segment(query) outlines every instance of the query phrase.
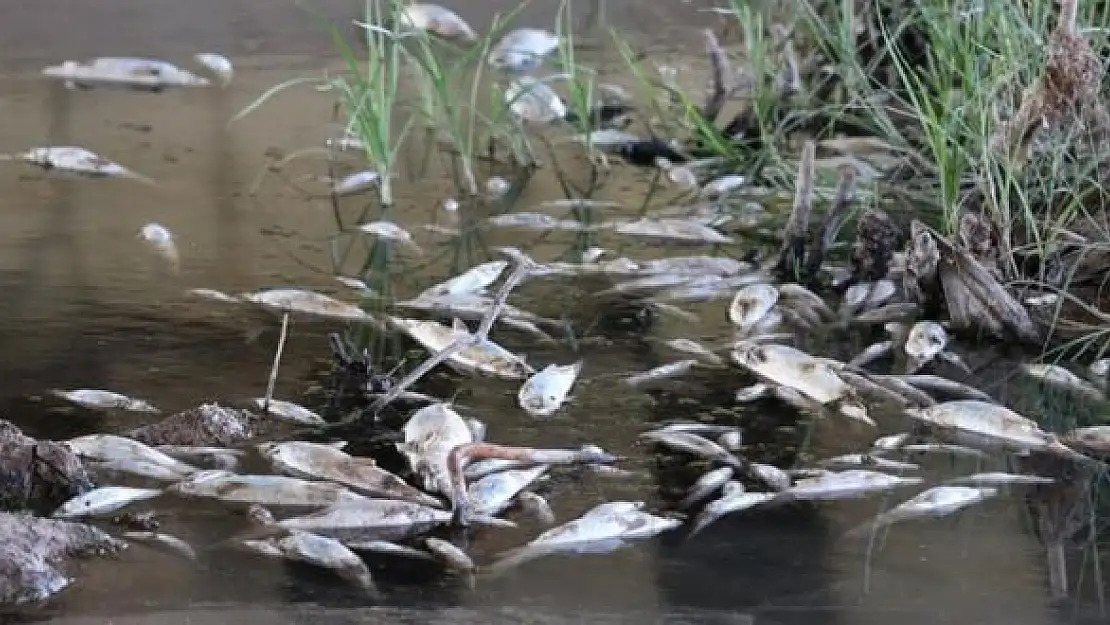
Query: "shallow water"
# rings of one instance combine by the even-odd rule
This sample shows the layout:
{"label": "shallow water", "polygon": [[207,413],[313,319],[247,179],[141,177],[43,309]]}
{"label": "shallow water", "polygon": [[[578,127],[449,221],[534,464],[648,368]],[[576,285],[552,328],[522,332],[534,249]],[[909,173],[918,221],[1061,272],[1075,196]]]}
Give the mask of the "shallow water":
{"label": "shallow water", "polygon": [[[34,398],[52,387],[106,388],[150,399],[168,413],[211,399],[230,400],[263,393],[276,338],[274,319],[185,298],[183,289],[202,286],[233,292],[283,285],[303,286],[348,295],[327,274],[326,240],[334,230],[330,208],[269,177],[256,198],[247,194],[270,149],[295,150],[328,137],[331,99],[308,89],[284,94],[253,116],[228,129],[226,120],[274,82],[336,66],[329,41],[292,1],[198,0],[194,2],[101,0],[83,3],[16,3],[0,22],[0,114],[0,152],[46,143],[83,145],[159,181],[153,189],[123,181],[56,181],[13,163],[0,168],[0,346],[0,412],[35,435],[52,437],[135,427],[143,418],[57,410]],[[370,608],[322,574],[232,555],[205,559],[200,569],[136,546],[118,560],[84,564],[76,586],[33,617],[68,623],[367,622],[890,623],[1079,623],[1090,608],[1058,610],[1046,600],[1043,558],[1016,496],[1007,496],[948,520],[896,525],[866,558],[864,543],[843,541],[839,535],[893,499],[728,517],[687,543],[681,533],[608,556],[537,560],[509,579],[481,583],[475,592],[430,570],[387,561],[376,564],[391,607]],[[531,423],[515,405],[515,385],[465,385],[458,402],[488,422],[494,440],[559,447],[591,441],[631,459],[627,466],[646,472],[643,480],[565,479],[554,483],[552,500],[561,521],[605,499],[659,499],[660,488],[675,488],[675,471],[633,443],[650,421],[711,411],[711,402],[657,402],[625,388],[612,374],[647,369],[669,357],[653,346],[629,340],[582,347],[587,364],[571,407],[553,421]],[[226,52],[237,65],[236,81],[230,89],[143,94],[103,90],[70,92],[36,79],[37,68],[68,58],[135,54],[183,60],[198,50]],[[609,0],[608,18],[657,55],[698,51],[697,26],[715,22],[690,13],[689,4]],[[299,398],[326,352],[322,324],[294,323],[278,383],[278,397]],[[241,520],[216,507],[167,508],[162,528],[203,548],[241,527]],[[431,177],[399,183],[397,220],[414,225],[431,221],[452,184]],[[183,243],[184,270],[178,278],[163,274],[133,233],[150,220],[168,225]],[[527,285],[517,305],[557,317],[581,295],[564,283]],[[818,427],[811,443],[828,454],[847,452],[860,436],[840,423]],[[469,538],[472,553],[487,557],[527,539],[524,533],[479,532]],[[470,1],[454,3],[480,29],[514,0]],[[437,262],[417,275],[400,275],[397,288],[408,294],[452,273],[446,262]],[[567,347],[536,349],[515,336],[506,341],[540,363],[578,358]],[[316,0],[322,13],[338,19],[357,16],[356,1]],[[556,3],[538,2],[521,15],[521,22],[549,25]],[[706,320],[698,334],[718,333],[723,303],[695,307]],[[527,189],[528,201],[559,197],[557,186],[541,180]],[[544,259],[565,249],[570,236],[558,236],[534,252]],[[659,335],[689,335],[689,328],[672,320],[652,330]],[[792,412],[761,404],[764,419],[791,421]],[[639,173],[618,173],[617,191],[641,184]],[[501,233],[487,242],[522,244],[530,238]],[[659,248],[630,245],[623,253],[647,258]],[[307,164],[290,169],[290,178],[321,171]],[[929,470],[949,475],[958,469],[935,461]],[[261,325],[268,330],[256,341],[245,337]]]}

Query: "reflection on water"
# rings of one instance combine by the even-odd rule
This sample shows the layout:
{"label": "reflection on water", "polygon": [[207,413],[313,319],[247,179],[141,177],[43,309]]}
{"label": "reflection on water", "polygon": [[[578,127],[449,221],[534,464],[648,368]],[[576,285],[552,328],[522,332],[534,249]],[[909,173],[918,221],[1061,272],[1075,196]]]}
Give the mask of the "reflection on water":
{"label": "reflection on water", "polygon": [[[0,22],[0,63],[10,76],[0,82],[0,145],[6,153],[38,144],[81,144],[159,181],[153,189],[124,181],[64,182],[10,162],[0,167],[0,343],[0,411],[35,435],[52,437],[135,427],[143,417],[48,411],[32,398],[52,387],[106,388],[150,399],[168,411],[210,400],[260,395],[276,339],[274,319],[244,314],[183,297],[184,288],[202,286],[233,292],[270,286],[297,285],[348,295],[324,272],[333,224],[329,208],[271,177],[256,198],[245,193],[273,147],[287,152],[323,140],[332,102],[311,90],[283,94],[256,115],[228,129],[225,121],[260,92],[281,79],[335,65],[327,40],[293,3],[232,0],[195,2],[101,0],[84,3],[17,3]],[[396,609],[353,610],[362,603],[325,575],[234,555],[220,555],[194,567],[136,546],[118,560],[83,566],[79,584],[48,609],[61,622],[103,622],[240,622],[648,622],[744,623],[749,613],[756,623],[1074,623],[1046,605],[1042,555],[1014,495],[943,521],[898,524],[871,544],[841,541],[840,534],[893,499],[730,516],[687,543],[680,534],[606,557],[551,558],[530,564],[514,577],[482,584],[473,593],[420,567],[388,560],[375,564]],[[493,436],[505,442],[557,446],[594,442],[633,459],[629,468],[647,470],[649,480],[622,482],[589,477],[555,484],[552,499],[562,520],[607,499],[652,499],[675,478],[633,444],[644,423],[702,409],[648,400],[606,375],[657,366],[665,358],[639,343],[618,341],[614,346],[583,348],[587,366],[567,416],[533,426],[512,403],[516,388],[466,389],[459,401],[488,422]],[[239,69],[232,88],[149,95],[111,91],[68,91],[33,78],[35,67],[65,59],[120,53],[181,58],[200,50],[228,52]],[[700,20],[686,4],[610,0],[608,13],[647,47],[695,41]],[[277,395],[296,399],[326,348],[319,325],[294,323]],[[166,513],[163,528],[203,549],[242,527],[242,520],[221,509],[188,507]],[[181,276],[166,276],[133,237],[150,220],[167,225],[179,237],[184,263]],[[432,179],[402,186],[396,219],[413,224],[430,222],[451,184]],[[559,306],[579,298],[533,285],[523,289],[521,306],[559,317]],[[469,538],[471,552],[487,558],[528,538],[523,534],[479,532]],[[458,2],[463,15],[482,28],[494,12],[515,6],[515,0]],[[451,269],[441,262],[418,276],[399,276],[405,293],[446,276]],[[818,449],[840,453],[845,433],[823,425],[812,439]],[[314,5],[335,18],[358,14],[348,0],[317,0]],[[556,3],[533,3],[521,19],[549,24]],[[570,362],[569,349],[540,352],[526,347],[535,361]],[[527,189],[531,200],[557,196],[559,188],[542,184]],[[275,612],[274,604],[288,601],[317,603],[342,609],[307,606]],[[705,334],[713,335],[722,312],[707,309]],[[657,332],[681,335],[687,328],[667,321]],[[628,247],[624,253],[646,257],[655,249]],[[564,250],[558,238],[536,256]],[[957,469],[939,464],[928,468],[948,476]],[[268,330],[256,341],[246,339],[260,324]],[[489,243],[521,243],[508,234]],[[321,173],[308,166],[288,174]]]}

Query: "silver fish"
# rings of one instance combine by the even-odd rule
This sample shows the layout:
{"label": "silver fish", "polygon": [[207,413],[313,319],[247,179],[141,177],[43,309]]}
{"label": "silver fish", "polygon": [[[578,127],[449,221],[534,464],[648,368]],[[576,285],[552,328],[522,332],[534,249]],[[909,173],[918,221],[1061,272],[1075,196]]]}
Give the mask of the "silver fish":
{"label": "silver fish", "polygon": [[193,57],[197,63],[204,67],[218,78],[223,86],[229,85],[233,78],[234,74],[233,66],[230,60],[226,57],[220,54],[214,53],[196,53]]}
{"label": "silver fish", "polygon": [[1049,385],[1080,395],[1095,401],[1100,401],[1106,398],[1102,391],[1073,373],[1058,365],[1050,364],[1025,364],[1021,367],[1026,374]]}
{"label": "silver fish", "polygon": [[1030,485],[1045,485],[1057,482],[1054,478],[1033,475],[998,472],[982,472],[949,480],[948,484],[960,485],[964,484],[978,486]]}
{"label": "silver fish", "polygon": [[66,501],[51,515],[56,518],[74,518],[98,516],[114,512],[133,503],[150,499],[162,494],[161,489],[137,488],[114,486],[103,486],[95,489]]}
{"label": "silver fish", "polygon": [[733,298],[728,311],[730,321],[740,328],[742,332],[747,333],[768,314],[778,301],[780,294],[778,289],[768,284],[754,284],[740,289]]}
{"label": "silver fish", "polygon": [[559,365],[551,364],[538,372],[527,380],[520,388],[517,395],[519,405],[530,415],[534,417],[546,417],[552,415],[563,405],[583,366],[583,360],[567,365]]}
{"label": "silver fish", "polygon": [[180,256],[173,233],[163,225],[156,223],[148,223],[138,230],[137,236],[149,246],[160,256],[164,259],[172,271],[176,272],[180,270]]}
{"label": "silver fish", "polygon": [[507,470],[491,474],[471,484],[468,489],[468,497],[472,511],[494,517],[509,507],[514,497],[521,491],[527,488],[547,472],[548,467],[543,465],[526,469]]}
{"label": "silver fish", "polygon": [[246,454],[242,450],[217,447],[169,445],[156,445],[154,449],[176,459],[189,464],[198,465],[203,465],[216,469],[232,470],[238,465],[240,458]]}
{"label": "silver fish", "polygon": [[776,498],[776,493],[747,492],[739,488],[707,504],[694,520],[688,538],[702,531],[712,523],[725,515],[745,510],[772,501]]}
{"label": "silver fish", "polygon": [[281,400],[261,398],[253,398],[252,403],[260,410],[265,409],[268,414],[296,424],[312,426],[321,426],[327,423],[321,416],[306,408],[294,403]]}
{"label": "silver fish", "polygon": [[909,359],[907,367],[907,373],[913,373],[932,360],[946,348],[949,339],[945,328],[939,323],[928,321],[915,323],[910,330],[903,348]]}
{"label": "silver fish", "polygon": [[645,372],[628,377],[624,380],[629,386],[636,387],[640,387],[663,380],[678,377],[686,374],[698,365],[699,361],[696,359],[686,359],[659,366]]}
{"label": "silver fish", "polygon": [[92,178],[125,178],[151,185],[155,182],[150,178],[137,173],[119,164],[104,158],[84,148],[76,146],[46,146],[31,148],[25,152],[16,154],[0,155],[0,160],[21,160],[50,171]]}
{"label": "silver fish", "polygon": [[55,390],[49,391],[53,395],[88,409],[120,409],[129,411],[155,414],[161,411],[146,400],[133,398],[110,391],[95,389]]}
{"label": "silver fish", "polygon": [[[400,540],[452,522],[454,516],[451,512],[405,501],[381,499],[364,499],[356,501],[342,501],[312,513],[280,520],[277,525],[283,528],[301,530],[332,537],[345,542],[368,540]],[[512,522],[472,514],[471,522],[480,525],[509,528],[516,527]]]}
{"label": "silver fish", "polygon": [[410,559],[430,561],[434,560],[431,554],[425,551],[383,540],[367,540],[357,541],[345,541],[344,544],[353,551],[361,553],[369,553],[381,555],[389,555],[402,557]]}
{"label": "silver fish", "polygon": [[716,443],[701,436],[688,432],[657,430],[640,434],[641,439],[659,444],[676,451],[686,453],[718,462],[724,465],[746,470],[748,466],[742,461]]}
{"label": "silver fish", "polygon": [[517,493],[515,500],[518,506],[527,514],[531,516],[540,524],[546,526],[554,525],[556,518],[554,513],[550,505],[545,498],[533,492],[525,490]]}
{"label": "silver fish", "polygon": [[243,294],[239,297],[244,301],[254,303],[279,314],[292,313],[312,317],[332,318],[355,322],[376,322],[375,318],[357,306],[339,301],[326,295],[303,289],[287,288],[278,288]]}
{"label": "silver fish", "polygon": [[501,70],[520,73],[532,71],[540,66],[546,58],[557,50],[561,42],[559,37],[547,31],[531,28],[520,28],[505,34],[492,49],[489,54],[489,62],[491,66]]}
{"label": "silver fish", "polygon": [[910,471],[919,470],[921,466],[911,463],[901,462],[866,454],[860,454],[856,453],[837,456],[820,461],[816,464],[822,467],[832,469],[868,468],[883,471]]}
{"label": "silver fish", "polygon": [[467,42],[474,42],[478,40],[478,36],[474,29],[454,11],[438,5],[419,2],[413,2],[402,6],[398,22],[404,28],[424,31],[446,39],[457,39]]}
{"label": "silver fish", "polygon": [[865,524],[849,533],[853,535],[860,535],[902,520],[926,517],[935,517],[946,516],[995,496],[999,493],[995,487],[938,486],[927,490],[875,518],[873,522]]}
{"label": "silver fish", "polygon": [[274,557],[280,557],[290,560],[333,570],[343,578],[351,582],[370,594],[376,596],[380,596],[367,565],[358,556],[339,541],[307,532],[291,530],[278,537],[272,537],[260,540],[242,540],[243,546],[259,554]]}
{"label": "silver fish", "polygon": [[70,439],[62,443],[83,460],[107,463],[115,461],[145,463],[167,469],[180,475],[187,475],[196,472],[197,468],[186,464],[139,442],[131,439],[109,434],[91,434]]}
{"label": "silver fish", "polygon": [[140,543],[184,558],[190,561],[197,561],[197,555],[194,549],[184,540],[168,534],[152,531],[130,531],[122,533],[122,537],[128,541]]}
{"label": "silver fish", "polygon": [[923,479],[919,477],[898,477],[879,472],[860,469],[852,469],[838,472],[830,472],[817,477],[797,480],[792,487],[778,494],[778,498],[784,501],[825,501],[855,498],[874,493],[889,491],[905,486],[922,484]]}
{"label": "silver fish", "polygon": [[679,504],[679,509],[688,509],[707,498],[731,480],[735,472],[732,467],[722,467],[710,471],[702,475],[689,490],[687,495]]}
{"label": "silver fish", "polygon": [[366,499],[337,484],[325,482],[316,482],[278,475],[240,475],[222,470],[208,470],[195,473],[188,478],[167,488],[165,492],[184,497],[213,499],[228,503],[247,505],[254,504],[265,506],[298,507],[318,508],[339,502],[360,501]]}

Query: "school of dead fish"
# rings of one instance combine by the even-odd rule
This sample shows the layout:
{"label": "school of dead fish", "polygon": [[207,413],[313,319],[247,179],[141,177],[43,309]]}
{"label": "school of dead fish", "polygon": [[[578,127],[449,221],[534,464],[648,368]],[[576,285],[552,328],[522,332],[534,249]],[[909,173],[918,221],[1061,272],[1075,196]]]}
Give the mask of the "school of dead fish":
{"label": "school of dead fish", "polygon": [[[472,332],[465,322],[482,319],[495,304],[489,290],[513,263],[527,263],[526,281],[608,276],[615,284],[595,296],[626,295],[681,319],[698,319],[681,305],[727,301],[725,310],[736,334],[724,344],[711,346],[681,336],[663,342],[682,359],[625,377],[628,388],[639,389],[704,370],[732,367],[746,383],[736,389],[737,402],[779,401],[817,419],[843,420],[843,427],[874,430],[872,446],[788,469],[746,459],[742,425],[669,422],[641,433],[641,443],[708,463],[709,467],[673,510],[652,512],[640,501],[603,502],[481,566],[454,543],[423,535],[436,527],[455,525],[496,532],[518,527],[503,515],[511,510],[541,525],[556,525],[557,517],[540,492],[545,481],[560,479],[560,468],[575,466],[621,475],[617,457],[589,444],[577,450],[508,447],[485,440],[485,425],[436,400],[410,414],[396,448],[407,458],[411,475],[402,477],[343,450],[345,442],[266,441],[240,445],[147,445],[127,435],[89,434],[64,443],[102,478],[100,486],[61,505],[53,516],[68,519],[106,518],[137,504],[154,505],[169,498],[210,500],[247,511],[251,526],[217,546],[323,567],[374,597],[382,596],[362,556],[389,555],[435,561],[473,584],[540,557],[558,553],[602,553],[685,526],[692,537],[724,516],[802,502],[830,502],[895,492],[902,501],[846,535],[854,537],[900,521],[950,515],[1002,495],[1009,488],[1054,485],[1055,477],[987,470],[929,486],[913,460],[928,454],[957,454],[980,458],[1039,453],[1083,463],[1110,455],[1110,426],[1083,427],[1057,437],[973,387],[921,371],[939,360],[963,366],[943,323],[916,319],[917,309],[902,300],[898,262],[887,278],[848,288],[836,306],[799,284],[781,284],[755,263],[717,256],[695,255],[636,260],[625,257],[603,260],[606,250],[593,248],[578,262],[540,262],[513,248],[501,249],[507,259],[483,263],[392,306],[393,313],[379,319],[356,305],[311,290],[288,287],[233,295],[198,287],[191,295],[230,305],[253,305],[277,314],[371,324],[401,331],[434,355]],[[587,365],[583,359],[538,367],[492,340],[483,338],[445,360],[458,373],[518,382],[517,405],[531,419],[549,419],[564,412]],[[528,76],[559,48],[561,38],[544,30],[524,28],[509,32],[489,51],[489,65],[514,75],[504,93],[511,110],[527,123],[548,124],[567,119],[568,108],[550,86],[558,77],[539,79]],[[65,62],[42,71],[72,88],[118,86],[143,90],[210,86],[210,80],[164,61],[118,57]],[[490,227],[608,231],[620,235],[707,245],[732,244],[708,219],[655,216],[587,224],[542,213],[516,212],[489,218]],[[890,335],[846,363],[812,354],[793,345],[798,334],[843,324],[879,326]],[[5,157],[77,175],[154,181],[80,147],[39,147]],[[1032,378],[1095,401],[1105,401],[1110,358],[1093,363],[1085,379],[1058,365],[1027,365],[1023,371]],[[477,40],[476,32],[449,8],[412,2],[396,26],[467,41]],[[53,397],[88,409],[159,413],[150,402],[104,389],[52,390]],[[255,398],[250,403],[265,417],[312,428],[327,425],[322,416],[293,402]],[[507,304],[495,322],[548,340],[564,325]],[[730,175],[703,183],[663,161],[671,180],[699,189],[698,202],[713,201],[745,185],[743,177]],[[155,531],[124,531],[122,538],[196,561],[199,553],[182,539]],[[358,232],[422,253],[414,235],[393,222],[379,221],[359,225]],[[181,260],[172,232],[153,222],[137,235],[176,269]],[[877,421],[870,413],[879,404],[900,409],[913,432],[878,435],[893,424]],[[233,78],[232,64],[220,55],[204,53],[194,59],[224,86]],[[369,169],[335,183],[338,196],[365,192],[379,180]],[[610,129],[574,139],[601,149],[630,139],[623,132]],[[269,467],[270,473],[239,473],[247,455]],[[878,373],[867,366],[888,357],[900,364],[897,372]],[[365,298],[375,294],[357,278],[337,278]],[[569,201],[546,203],[544,210],[571,207]],[[351,149],[353,136],[329,142]],[[224,417],[223,408],[210,403],[204,409]],[[402,316],[416,310],[433,319]]]}

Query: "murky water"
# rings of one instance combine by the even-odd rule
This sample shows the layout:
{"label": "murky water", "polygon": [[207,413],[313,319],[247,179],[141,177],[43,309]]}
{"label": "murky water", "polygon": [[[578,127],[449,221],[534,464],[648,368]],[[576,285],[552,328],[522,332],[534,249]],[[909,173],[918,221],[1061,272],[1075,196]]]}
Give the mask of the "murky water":
{"label": "murky water", "polygon": [[[308,89],[287,93],[250,118],[228,129],[227,119],[269,86],[293,75],[309,75],[337,65],[328,38],[292,1],[101,1],[16,3],[0,19],[0,152],[42,144],[81,144],[159,181],[151,188],[119,181],[65,183],[11,163],[0,168],[0,347],[0,412],[35,435],[53,437],[138,426],[142,418],[47,410],[35,397],[54,387],[107,388],[150,399],[166,410],[185,409],[201,401],[261,395],[276,339],[275,321],[185,298],[183,289],[204,286],[233,292],[291,284],[344,294],[328,274],[327,241],[334,229],[330,208],[270,176],[254,198],[247,193],[271,149],[291,151],[330,136],[331,99]],[[508,579],[481,584],[474,592],[431,571],[388,561],[377,563],[393,607],[367,607],[323,575],[252,559],[217,556],[198,568],[136,547],[117,561],[88,562],[78,584],[39,616],[66,623],[480,622],[775,623],[1074,623],[1045,598],[1043,556],[1015,497],[1005,497],[951,520],[899,525],[872,547],[840,540],[839,535],[889,500],[728,517],[688,543],[678,535],[609,556],[539,560]],[[582,347],[587,364],[573,407],[560,418],[535,425],[515,407],[515,386],[465,390],[459,401],[487,421],[497,441],[558,447],[592,441],[632,459],[628,467],[645,470],[645,479],[623,482],[594,478],[556,483],[551,497],[561,520],[605,499],[657,499],[661,481],[672,479],[633,442],[646,422],[712,410],[695,402],[656,402],[624,388],[612,374],[649,368],[666,357],[648,344],[622,341]],[[132,54],[182,60],[198,50],[226,52],[237,64],[232,88],[147,95],[114,91],[67,91],[36,78],[38,67],[68,58]],[[697,26],[713,23],[684,3],[609,0],[607,17],[643,47],[661,54],[697,51]],[[297,399],[326,351],[321,324],[293,324],[277,395]],[[162,527],[200,547],[219,541],[241,522],[218,508],[169,513]],[[397,220],[413,224],[431,222],[452,184],[430,177],[399,183]],[[182,275],[166,276],[133,237],[150,220],[167,225],[184,245]],[[570,286],[551,292],[533,284],[522,291],[520,304],[557,317],[565,306],[588,306]],[[523,534],[480,532],[470,537],[470,550],[487,557],[528,538]],[[454,2],[478,29],[514,0]],[[840,453],[854,436],[840,425],[819,426],[812,440],[817,449]],[[396,288],[409,293],[451,273],[446,261],[400,277]],[[357,1],[316,0],[322,14],[338,19],[358,16]],[[515,346],[540,363],[577,358],[569,349],[538,351],[518,338]],[[549,25],[556,2],[532,2],[520,21]],[[698,332],[712,337],[722,314],[719,303],[697,309],[707,322]],[[560,196],[557,186],[540,181],[526,191],[532,201]],[[569,238],[557,237],[535,252],[538,258],[564,250]],[[661,335],[689,335],[689,328],[667,321],[652,331]],[[623,253],[649,257],[657,248],[626,246]],[[320,170],[307,164],[290,169],[290,179]],[[616,189],[638,185],[638,175],[623,174]],[[499,234],[494,243],[522,244],[526,239]],[[262,323],[268,329],[258,341],[245,338]],[[951,474],[957,468],[939,465],[929,469]]]}

